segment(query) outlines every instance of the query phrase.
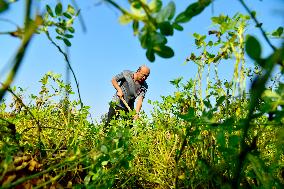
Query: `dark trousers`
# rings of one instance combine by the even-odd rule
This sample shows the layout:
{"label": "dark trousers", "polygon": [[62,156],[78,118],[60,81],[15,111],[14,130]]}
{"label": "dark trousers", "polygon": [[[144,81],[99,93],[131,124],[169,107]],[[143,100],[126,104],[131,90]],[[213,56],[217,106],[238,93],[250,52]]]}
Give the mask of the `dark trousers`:
{"label": "dark trousers", "polygon": [[[130,112],[128,110],[123,108],[119,106],[114,106],[110,105],[108,113],[106,122],[105,123],[104,129],[108,128],[110,124],[110,122],[113,118],[115,119],[119,119],[120,115],[119,116],[119,111],[122,110],[126,112],[126,113]],[[129,126],[132,127],[132,125]]]}

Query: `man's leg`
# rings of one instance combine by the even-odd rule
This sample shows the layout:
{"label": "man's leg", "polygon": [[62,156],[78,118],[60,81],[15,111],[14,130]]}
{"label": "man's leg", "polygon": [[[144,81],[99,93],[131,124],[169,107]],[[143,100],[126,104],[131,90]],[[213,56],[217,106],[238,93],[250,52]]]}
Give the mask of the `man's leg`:
{"label": "man's leg", "polygon": [[111,105],[110,105],[107,117],[107,119],[104,126],[104,130],[109,127],[110,122],[112,119],[116,114],[115,108]]}

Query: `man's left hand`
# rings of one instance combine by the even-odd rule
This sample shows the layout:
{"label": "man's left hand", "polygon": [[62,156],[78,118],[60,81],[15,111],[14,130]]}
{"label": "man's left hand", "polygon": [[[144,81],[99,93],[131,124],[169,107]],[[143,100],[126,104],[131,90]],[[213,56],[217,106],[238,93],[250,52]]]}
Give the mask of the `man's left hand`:
{"label": "man's left hand", "polygon": [[137,120],[139,117],[138,113],[137,115],[136,113],[133,118],[133,120]]}

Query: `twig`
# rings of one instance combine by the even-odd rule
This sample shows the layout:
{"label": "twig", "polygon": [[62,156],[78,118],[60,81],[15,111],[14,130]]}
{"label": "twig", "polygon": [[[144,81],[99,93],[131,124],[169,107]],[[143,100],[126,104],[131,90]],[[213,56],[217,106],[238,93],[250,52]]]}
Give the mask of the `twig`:
{"label": "twig", "polygon": [[252,12],[244,2],[243,0],[239,0],[240,2],[246,10],[250,15],[255,22],[257,26],[257,28],[258,26],[263,36],[271,48],[275,51],[277,50],[275,46],[272,45],[272,44],[265,33],[264,29],[261,27],[261,23],[257,20],[255,16]]}
{"label": "twig", "polygon": [[81,107],[82,110],[83,106],[83,103],[81,97],[79,88],[79,84],[77,80],[76,76],[71,66],[70,62],[66,53],[64,53],[60,46],[55,43],[50,36],[48,31],[45,32],[48,38],[55,47],[57,47],[57,48],[59,51],[64,57],[66,62],[67,62],[68,66],[71,71],[75,81],[76,85],[79,98]]}

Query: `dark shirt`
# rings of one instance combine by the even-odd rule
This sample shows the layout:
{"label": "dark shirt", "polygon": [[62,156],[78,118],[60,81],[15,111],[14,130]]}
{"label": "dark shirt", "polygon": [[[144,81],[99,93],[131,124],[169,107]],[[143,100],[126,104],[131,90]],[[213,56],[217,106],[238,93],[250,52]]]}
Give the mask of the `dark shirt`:
{"label": "dark shirt", "polygon": [[[134,107],[134,103],[136,98],[141,96],[144,98],[147,91],[148,87],[147,83],[145,81],[141,84],[133,80],[134,74],[134,72],[132,71],[126,70],[115,76],[114,77],[119,84],[119,85],[121,88],[123,93],[123,97],[128,104],[131,109],[135,108]],[[116,94],[115,94],[112,101],[118,103],[118,107],[119,106],[126,109],[125,105],[123,103]]]}

